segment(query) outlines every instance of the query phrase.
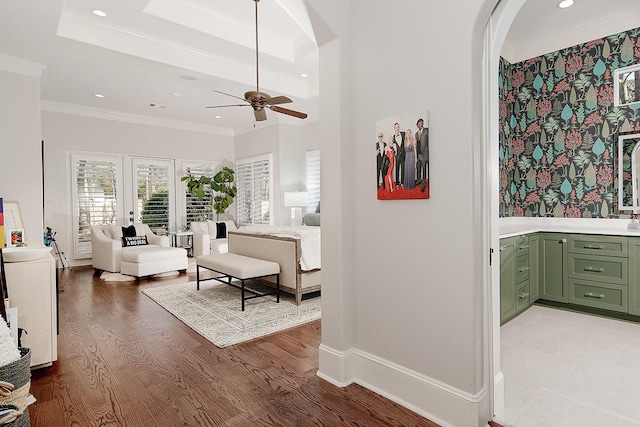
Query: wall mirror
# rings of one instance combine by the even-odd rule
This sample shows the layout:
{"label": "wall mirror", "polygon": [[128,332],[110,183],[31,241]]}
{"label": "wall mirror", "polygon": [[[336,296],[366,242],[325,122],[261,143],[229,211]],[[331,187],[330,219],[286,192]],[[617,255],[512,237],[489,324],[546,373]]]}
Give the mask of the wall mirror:
{"label": "wall mirror", "polygon": [[640,64],[634,65],[618,69],[614,73],[614,102],[616,106],[626,105],[634,103],[640,102]]}
{"label": "wall mirror", "polygon": [[640,186],[639,182],[640,178],[640,133],[622,134],[618,136],[618,198],[619,210],[640,210],[639,190]]}

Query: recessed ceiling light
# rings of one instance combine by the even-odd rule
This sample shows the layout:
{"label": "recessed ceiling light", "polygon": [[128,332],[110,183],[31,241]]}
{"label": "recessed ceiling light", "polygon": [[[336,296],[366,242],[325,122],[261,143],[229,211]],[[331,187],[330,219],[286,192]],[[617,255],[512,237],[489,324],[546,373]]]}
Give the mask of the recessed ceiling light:
{"label": "recessed ceiling light", "polygon": [[100,98],[104,98],[104,95],[100,94],[94,94],[95,97]]}
{"label": "recessed ceiling light", "polygon": [[106,17],[107,15],[104,11],[98,10],[94,10],[91,12],[97,16],[102,17]]}
{"label": "recessed ceiling light", "polygon": [[557,2],[557,7],[561,8],[562,9],[570,7],[574,4],[574,0],[563,0],[558,3]]}
{"label": "recessed ceiling light", "polygon": [[308,74],[304,73],[303,72],[300,76],[304,78],[307,78],[308,76]]}
{"label": "recessed ceiling light", "polygon": [[222,117],[223,116],[216,115],[215,118],[217,119],[221,119]]}

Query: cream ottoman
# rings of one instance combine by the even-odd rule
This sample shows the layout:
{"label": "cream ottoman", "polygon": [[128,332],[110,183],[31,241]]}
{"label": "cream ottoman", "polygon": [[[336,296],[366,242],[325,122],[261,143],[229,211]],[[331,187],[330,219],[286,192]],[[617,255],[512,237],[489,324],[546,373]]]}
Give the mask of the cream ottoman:
{"label": "cream ottoman", "polygon": [[183,248],[152,246],[136,246],[134,247],[123,248],[121,255],[121,273],[138,277],[147,276],[170,271],[179,270],[187,270],[188,264],[187,251]]}

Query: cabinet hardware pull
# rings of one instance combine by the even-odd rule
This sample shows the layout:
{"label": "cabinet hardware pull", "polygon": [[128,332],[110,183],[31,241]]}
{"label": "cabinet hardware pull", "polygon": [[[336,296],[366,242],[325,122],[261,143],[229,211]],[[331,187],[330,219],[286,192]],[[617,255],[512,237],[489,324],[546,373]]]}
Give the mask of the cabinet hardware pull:
{"label": "cabinet hardware pull", "polygon": [[520,267],[519,270],[519,272],[523,272],[528,271],[530,267]]}
{"label": "cabinet hardware pull", "polygon": [[527,249],[531,246],[527,244],[528,245],[521,245],[520,244],[519,249]]}
{"label": "cabinet hardware pull", "polygon": [[564,238],[562,239],[557,243],[562,244],[563,244],[567,242],[567,240],[568,239]]}
{"label": "cabinet hardware pull", "polygon": [[603,294],[595,294],[591,292],[590,292],[586,294],[585,293],[584,297],[588,298],[601,299],[602,299],[606,296]]}
{"label": "cabinet hardware pull", "polygon": [[585,270],[583,271],[592,272],[601,273],[605,271],[604,268],[602,268],[596,269],[591,266],[583,269]]}
{"label": "cabinet hardware pull", "polygon": [[507,249],[507,246],[505,245],[501,246],[500,247],[500,251],[503,251]]}
{"label": "cabinet hardware pull", "polygon": [[584,249],[591,249],[598,250],[602,250],[605,248],[601,245],[599,245],[597,246],[588,244],[588,245],[583,246]]}
{"label": "cabinet hardware pull", "polygon": [[524,299],[528,297],[529,297],[529,293],[521,293],[520,295],[519,293],[519,297],[520,299]]}

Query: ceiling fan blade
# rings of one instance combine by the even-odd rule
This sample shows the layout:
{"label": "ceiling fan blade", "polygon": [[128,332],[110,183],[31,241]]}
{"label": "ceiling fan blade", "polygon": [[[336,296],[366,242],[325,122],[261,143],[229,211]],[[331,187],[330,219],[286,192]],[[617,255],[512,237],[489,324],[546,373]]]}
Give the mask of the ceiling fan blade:
{"label": "ceiling fan blade", "polygon": [[277,97],[269,98],[266,102],[267,104],[272,105],[282,104],[286,103],[290,103],[293,101],[292,100],[285,96],[275,96]]}
{"label": "ceiling fan blade", "polygon": [[211,90],[214,92],[226,95],[234,98],[248,102],[250,102],[245,99],[239,97],[228,93],[216,90]]}
{"label": "ceiling fan blade", "polygon": [[269,108],[273,111],[285,114],[302,119],[305,119],[309,116],[305,113],[304,113],[277,106],[270,106]]}
{"label": "ceiling fan blade", "polygon": [[254,113],[256,121],[264,121],[267,119],[266,112],[264,109],[254,109]]}
{"label": "ceiling fan blade", "polygon": [[250,104],[234,104],[230,105],[226,105],[208,106],[204,108],[216,108],[229,107],[244,106],[250,106]]}

